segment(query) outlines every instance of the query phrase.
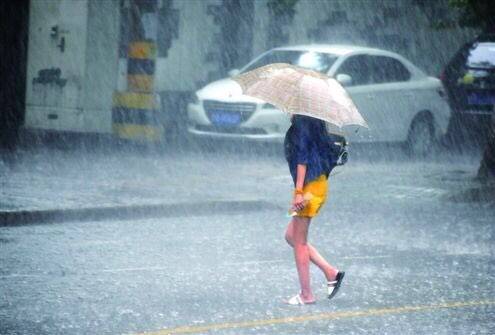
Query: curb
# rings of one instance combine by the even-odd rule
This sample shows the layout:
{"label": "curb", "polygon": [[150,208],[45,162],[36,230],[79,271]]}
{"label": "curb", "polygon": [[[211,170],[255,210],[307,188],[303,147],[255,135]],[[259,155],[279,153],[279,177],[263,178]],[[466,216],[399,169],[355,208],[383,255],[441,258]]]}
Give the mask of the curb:
{"label": "curb", "polygon": [[282,210],[279,206],[266,201],[252,200],[243,200],[241,201],[215,201],[149,205],[124,206],[102,207],[95,207],[75,209],[37,210],[6,211],[0,212],[0,227],[7,227],[34,224],[43,224],[67,222],[71,222],[100,221],[110,219],[129,220],[143,218],[174,217],[220,215],[230,215],[254,211],[265,210]]}

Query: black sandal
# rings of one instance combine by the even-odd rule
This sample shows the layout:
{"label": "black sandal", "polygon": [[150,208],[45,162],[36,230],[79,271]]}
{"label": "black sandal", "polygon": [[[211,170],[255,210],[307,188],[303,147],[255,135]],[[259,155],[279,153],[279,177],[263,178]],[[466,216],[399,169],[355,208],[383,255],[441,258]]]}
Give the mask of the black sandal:
{"label": "black sandal", "polygon": [[339,289],[341,285],[343,279],[345,275],[345,272],[341,272],[339,271],[336,276],[335,280],[333,281],[328,281],[327,285],[328,295],[328,299],[332,299],[335,296]]}

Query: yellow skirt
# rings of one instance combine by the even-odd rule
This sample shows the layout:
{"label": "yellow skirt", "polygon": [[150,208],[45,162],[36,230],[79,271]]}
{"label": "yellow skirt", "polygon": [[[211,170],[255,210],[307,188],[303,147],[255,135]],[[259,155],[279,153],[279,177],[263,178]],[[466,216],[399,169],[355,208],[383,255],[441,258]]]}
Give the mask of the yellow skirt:
{"label": "yellow skirt", "polygon": [[306,184],[303,188],[304,198],[307,202],[306,206],[301,211],[297,212],[296,216],[305,217],[315,217],[326,200],[328,191],[328,184],[327,179],[325,175],[321,175],[316,179]]}

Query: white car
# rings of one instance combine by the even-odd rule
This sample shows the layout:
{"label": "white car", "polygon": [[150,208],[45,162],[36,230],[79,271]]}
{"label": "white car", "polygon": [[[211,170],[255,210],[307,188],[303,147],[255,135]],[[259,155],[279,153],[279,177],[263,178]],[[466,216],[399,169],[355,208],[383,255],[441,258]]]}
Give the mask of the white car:
{"label": "white car", "polygon": [[[450,110],[443,87],[439,79],[428,76],[406,59],[395,53],[373,48],[342,45],[305,45],[276,48],[268,51],[256,58],[240,70],[231,70],[230,75],[246,72],[267,64],[281,62],[300,66],[318,71],[338,80],[346,89],[369,125],[369,129],[359,128],[351,128],[344,132],[349,142],[391,142],[402,141],[408,143],[412,151],[417,154],[425,154],[440,137],[445,134],[450,116]],[[229,78],[210,83],[195,93],[195,100],[188,105],[188,132],[195,137],[238,138],[266,141],[282,141],[290,124],[289,116],[272,106],[258,99],[243,95],[238,84]]]}

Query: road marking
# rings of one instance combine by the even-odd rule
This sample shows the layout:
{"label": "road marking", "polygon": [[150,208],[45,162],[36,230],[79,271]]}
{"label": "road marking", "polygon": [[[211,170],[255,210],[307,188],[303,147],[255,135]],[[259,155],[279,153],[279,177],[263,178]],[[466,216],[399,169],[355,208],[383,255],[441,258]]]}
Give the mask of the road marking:
{"label": "road marking", "polygon": [[333,320],[337,320],[349,318],[379,316],[393,314],[401,314],[433,310],[472,307],[491,305],[495,305],[495,300],[486,300],[482,301],[458,302],[442,303],[427,305],[394,307],[352,311],[332,312],[310,315],[306,315],[290,317],[265,319],[254,320],[238,322],[230,322],[213,324],[201,326],[184,326],[137,334],[135,335],[160,335],[187,334],[207,332],[227,329],[246,328],[282,324],[298,323],[312,321]]}
{"label": "road marking", "polygon": [[4,275],[0,276],[0,279],[19,278],[36,278],[41,277],[41,275],[35,274],[10,274],[8,275]]}
{"label": "road marking", "polygon": [[102,272],[104,273],[108,273],[127,272],[146,271],[159,271],[170,270],[170,267],[137,267],[135,268],[121,268],[109,269],[105,269],[98,271],[94,271],[94,273]]}
{"label": "road marking", "polygon": [[374,256],[349,256],[339,257],[342,259],[347,259],[351,260],[356,259],[375,259],[386,258],[390,258],[393,256],[389,255],[378,255]]}
{"label": "road marking", "polygon": [[19,277],[24,278],[34,278],[60,276],[91,276],[95,274],[102,273],[108,273],[131,272],[154,271],[161,271],[170,270],[170,267],[139,267],[135,268],[127,268],[105,269],[97,270],[78,273],[77,272],[71,273],[72,272],[66,273],[58,273],[60,272],[55,273],[23,274],[17,274],[1,275],[0,279],[19,278]]}
{"label": "road marking", "polygon": [[[95,270],[89,270],[85,272],[77,273],[77,272],[65,274],[67,275],[84,276],[88,275],[92,275],[102,273],[111,273],[134,272],[157,271],[170,271],[171,267],[153,266],[148,267],[144,267],[122,268],[115,268]],[[23,274],[19,274],[14,273],[6,275],[0,275],[0,279],[21,278],[37,278],[45,276],[50,276],[59,275],[59,273],[43,273]],[[223,263],[218,266],[246,265],[267,264],[280,263],[285,261],[283,260],[268,260],[266,261],[253,261],[233,262]]]}
{"label": "road marking", "polygon": [[221,265],[238,265],[261,264],[265,264],[278,263],[287,262],[284,260],[267,260],[263,261],[248,261],[234,262],[230,262],[224,263]]}
{"label": "road marking", "polygon": [[[78,273],[69,273],[65,275],[79,275],[77,276],[91,275],[99,273],[112,273],[129,272],[152,271],[165,271],[170,270],[170,267],[154,266],[148,267],[122,268],[107,269],[93,270],[88,270],[88,272]],[[227,262],[218,265],[220,266],[231,266],[254,265],[271,264],[284,263],[288,260],[279,259],[277,260],[270,260],[231,262]],[[43,273],[21,274],[11,273],[13,274],[0,275],[0,279],[19,278],[37,278],[45,276],[53,276],[53,273]],[[340,258],[346,260],[361,259],[368,259],[389,258],[393,256],[387,255],[378,255],[376,256],[347,256],[342,257]]]}
{"label": "road marking", "polygon": [[[230,262],[224,263],[221,265],[235,265],[264,264],[283,263],[288,262],[288,260],[280,259],[278,260],[268,260],[252,261]],[[348,260],[369,259],[375,259],[390,258],[393,256],[389,255],[378,255],[374,256],[349,256],[339,257],[339,259]]]}

